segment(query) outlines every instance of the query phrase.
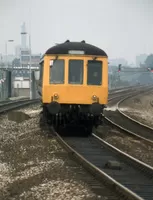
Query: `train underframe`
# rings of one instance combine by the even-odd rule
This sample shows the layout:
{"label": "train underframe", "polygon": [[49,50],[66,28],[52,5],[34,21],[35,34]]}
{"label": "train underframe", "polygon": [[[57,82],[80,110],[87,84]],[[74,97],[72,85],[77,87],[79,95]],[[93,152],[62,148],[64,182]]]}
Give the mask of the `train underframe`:
{"label": "train underframe", "polygon": [[53,104],[42,104],[42,110],[40,118],[40,127],[43,128],[47,125],[48,126],[52,126],[58,133],[63,134],[68,133],[72,135],[77,135],[81,134],[82,135],[89,136],[92,132],[94,127],[97,129],[98,125],[102,124],[103,115],[103,111],[104,105],[97,104],[87,105],[62,105],[58,104],[55,102],[51,103]]}

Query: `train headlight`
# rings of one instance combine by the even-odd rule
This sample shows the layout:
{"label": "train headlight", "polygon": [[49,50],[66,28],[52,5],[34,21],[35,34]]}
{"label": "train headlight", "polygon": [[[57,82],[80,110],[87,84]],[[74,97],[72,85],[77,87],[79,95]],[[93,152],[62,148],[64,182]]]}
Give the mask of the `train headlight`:
{"label": "train headlight", "polygon": [[95,95],[93,95],[92,98],[93,101],[97,101],[98,99],[99,98]]}
{"label": "train headlight", "polygon": [[55,92],[54,97],[55,100],[59,99],[59,95],[56,93]]}

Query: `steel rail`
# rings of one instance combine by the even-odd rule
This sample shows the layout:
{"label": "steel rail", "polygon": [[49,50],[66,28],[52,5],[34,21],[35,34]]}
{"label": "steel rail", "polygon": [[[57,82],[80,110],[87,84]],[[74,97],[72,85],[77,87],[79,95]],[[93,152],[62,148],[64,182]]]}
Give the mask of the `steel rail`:
{"label": "steel rail", "polygon": [[16,102],[20,102],[29,100],[29,98],[23,98],[25,99],[12,100],[4,101],[0,102],[0,108],[4,106],[5,106],[16,103]]}
{"label": "steel rail", "polygon": [[[131,93],[131,95],[129,95],[123,98],[119,101],[117,102],[116,107],[116,112],[113,113],[113,111],[109,117],[106,111],[105,114],[104,119],[115,127],[136,138],[138,138],[144,141],[148,144],[153,146],[153,128],[143,124],[144,123],[139,122],[132,118],[127,115],[121,111],[119,107],[120,103],[121,103],[127,99],[137,95],[139,94],[139,92],[137,93]],[[117,97],[109,99],[109,101],[115,100],[114,99]],[[149,91],[144,91],[144,93],[145,93],[149,92],[151,88],[150,87]],[[135,129],[135,131],[132,130]]]}
{"label": "steel rail", "polygon": [[[152,179],[153,175],[153,168],[146,164],[134,158],[114,147],[100,138],[94,134],[90,138],[86,138],[62,137],[57,134],[57,139],[62,146],[74,157],[89,171],[112,190],[116,192],[121,197],[124,199],[140,200],[144,199],[149,200],[153,199],[153,183]],[[112,160],[121,164],[121,169],[106,168],[106,164],[108,160]]]}
{"label": "steel rail", "polygon": [[7,103],[20,100],[31,99],[27,97],[20,97],[22,98],[9,99],[1,101],[0,102],[1,105]]}
{"label": "steel rail", "polygon": [[[117,191],[118,195],[123,197],[123,199],[131,199],[135,200],[135,199],[139,200],[146,199],[153,199],[153,184],[152,180],[153,174],[153,168],[150,166],[144,163],[125,153],[109,144],[94,134],[92,136],[95,140],[95,137],[98,141],[100,141],[103,146],[108,149],[115,154],[113,155],[115,156],[109,156],[109,157],[117,159],[116,156],[121,157],[122,165],[124,159],[124,163],[125,171],[123,168],[124,174],[121,168],[121,175],[118,174],[118,172],[113,174],[113,168],[111,174],[109,168],[108,170],[103,168],[98,165],[100,159],[100,161],[101,161],[106,158],[107,155],[101,155],[101,160],[100,157],[100,151],[94,149],[96,144],[92,145],[92,141],[88,146],[85,145],[86,141],[89,142],[87,138],[85,139],[85,143],[81,146],[82,142],[82,138],[77,139],[75,138],[67,139],[69,140],[73,140],[73,142],[69,144],[69,142],[57,134],[57,139],[69,152],[72,155],[77,158],[86,169],[93,173],[94,177],[96,175],[98,179],[102,181],[104,184],[108,185],[111,189]],[[128,92],[128,96],[130,93],[131,95],[135,94],[136,95],[145,90],[143,89],[144,90]],[[137,177],[137,182],[135,179],[133,183],[133,176]],[[120,96],[118,96],[111,98],[113,99],[120,98]],[[86,152],[84,152],[83,148],[87,148]],[[134,171],[133,173],[131,170],[131,166]],[[125,95],[125,91],[123,91],[124,97]],[[97,156],[94,152],[98,152]],[[94,159],[94,163],[90,161]],[[77,142],[78,147],[76,148],[76,144]],[[124,177],[122,181],[123,173],[124,175]],[[78,139],[80,141],[75,141]],[[130,177],[132,179],[129,179],[129,175]],[[92,159],[89,158],[92,156]],[[101,153],[103,154],[103,150]],[[111,100],[110,98],[109,101]],[[146,190],[147,187],[147,192]]]}
{"label": "steel rail", "polygon": [[29,100],[21,100],[17,101],[13,102],[15,101],[2,105],[1,107],[0,105],[0,114],[2,114],[9,111],[22,107],[32,104],[39,102],[39,100],[37,99],[31,100],[27,99]]}
{"label": "steel rail", "polygon": [[142,126],[140,127],[145,127],[147,131],[147,129],[148,129],[152,131],[152,135],[153,133],[153,128],[135,119],[134,119],[123,112],[122,112],[120,107],[118,106],[121,106],[121,102],[122,103],[126,100],[132,97],[130,96],[129,98],[129,96],[121,100],[117,103],[117,109],[120,113],[121,114],[127,118],[134,122],[138,125]]}

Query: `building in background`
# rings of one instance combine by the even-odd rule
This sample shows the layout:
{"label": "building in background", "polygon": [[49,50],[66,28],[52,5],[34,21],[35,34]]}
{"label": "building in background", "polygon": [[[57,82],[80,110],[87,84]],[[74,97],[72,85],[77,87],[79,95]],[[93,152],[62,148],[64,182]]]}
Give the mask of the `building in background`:
{"label": "building in background", "polygon": [[27,47],[27,35],[25,22],[24,22],[21,27],[21,34],[22,32],[21,37],[21,49],[26,49]]}
{"label": "building in background", "polygon": [[27,39],[28,33],[27,35],[26,26],[24,22],[23,25],[21,27],[21,44],[17,46],[16,45],[15,52],[16,56],[12,63],[13,73],[12,73],[14,77],[21,77],[25,78],[29,77],[29,71],[30,57],[30,53],[31,53],[31,69],[34,70],[38,69],[39,67],[39,63],[41,55],[42,54],[33,54],[32,51],[30,52],[29,44],[28,46],[27,41],[28,41]]}
{"label": "building in background", "polygon": [[15,56],[16,58],[20,58],[21,45],[17,45],[15,48]]}
{"label": "building in background", "polygon": [[8,65],[10,66],[11,65],[13,60],[15,59],[15,55],[9,55],[11,54],[7,55],[7,59],[6,58],[6,55],[3,56],[3,61],[5,64],[6,60],[7,60]]}
{"label": "building in background", "polygon": [[137,56],[136,57],[136,66],[139,67],[140,67],[141,63],[143,65],[148,55],[146,54],[141,54]]}
{"label": "building in background", "polygon": [[[26,30],[26,26],[24,22],[21,27],[21,44],[17,45],[15,48],[15,54],[13,55],[7,55],[7,58],[6,57],[6,55],[4,55],[0,54],[0,66],[1,68],[5,68],[6,66],[6,59],[9,65],[7,66],[13,70],[13,75],[18,77],[22,75],[24,77],[29,77],[29,73],[30,55],[30,51],[29,44],[27,44],[28,40],[27,41],[28,34]],[[31,69],[38,69],[39,65],[39,61],[40,61],[41,54],[33,54],[31,50]]]}

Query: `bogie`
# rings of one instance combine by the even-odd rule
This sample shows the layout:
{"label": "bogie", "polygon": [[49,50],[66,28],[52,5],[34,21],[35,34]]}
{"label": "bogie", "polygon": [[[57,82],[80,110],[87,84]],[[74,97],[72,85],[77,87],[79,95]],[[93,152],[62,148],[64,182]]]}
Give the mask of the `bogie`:
{"label": "bogie", "polygon": [[92,134],[92,132],[93,128],[97,128],[99,124],[103,123],[102,122],[102,116],[101,112],[98,116],[94,116],[93,114],[89,113],[80,113],[79,110],[75,104],[75,109],[68,110],[67,112],[61,113],[51,114],[49,109],[48,111],[48,105],[43,105],[43,109],[40,115],[40,126],[43,130],[46,127],[51,126],[55,129],[54,130],[61,134],[63,134],[67,133],[73,135],[84,135],[88,136]]}

